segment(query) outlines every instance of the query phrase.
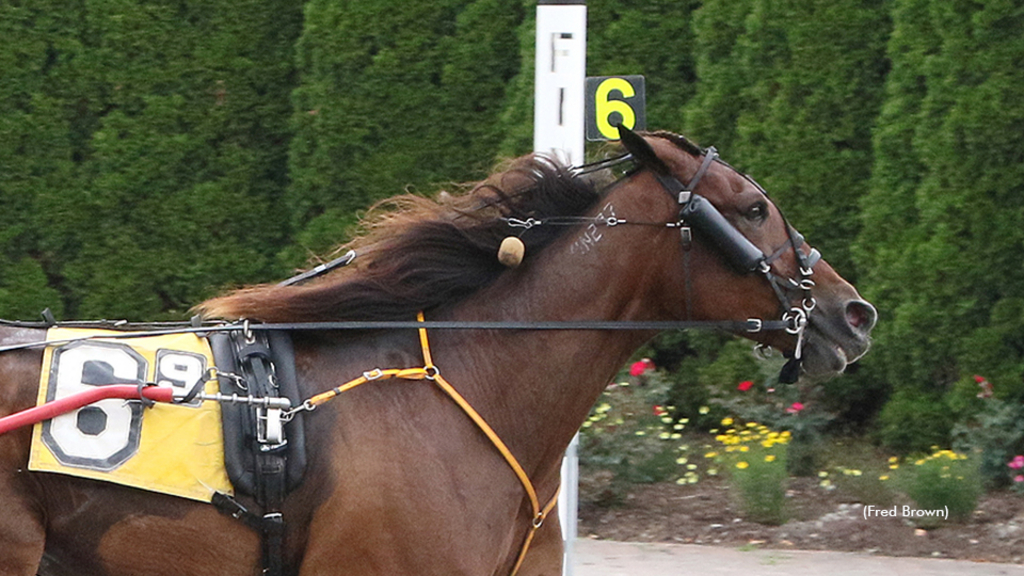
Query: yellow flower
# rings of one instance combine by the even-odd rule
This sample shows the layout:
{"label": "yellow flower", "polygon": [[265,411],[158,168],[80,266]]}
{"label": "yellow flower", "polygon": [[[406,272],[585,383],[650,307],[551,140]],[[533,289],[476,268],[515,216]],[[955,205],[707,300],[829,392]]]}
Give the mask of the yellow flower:
{"label": "yellow flower", "polygon": [[741,461],[736,463],[736,467],[739,469],[745,469],[749,467],[748,463],[744,461]]}
{"label": "yellow flower", "polygon": [[680,457],[676,459],[676,463],[682,465],[682,464],[686,464],[688,461],[689,460],[685,457]]}
{"label": "yellow flower", "polygon": [[889,479],[891,477],[888,475],[883,475],[879,476],[879,478],[880,481],[885,481]]}
{"label": "yellow flower", "polygon": [[893,456],[889,458],[888,461],[890,464],[894,464],[898,463],[898,457],[894,456]]}
{"label": "yellow flower", "polygon": [[743,445],[739,447],[739,451],[743,452],[747,452],[749,451],[749,447],[745,445]]}
{"label": "yellow flower", "polygon": [[726,426],[731,426],[734,422],[733,418],[729,417],[728,417],[721,420],[721,425]]}
{"label": "yellow flower", "polygon": [[766,454],[764,461],[767,462],[772,462],[776,460],[776,456],[771,454],[767,455]]}
{"label": "yellow flower", "polygon": [[705,458],[713,458],[717,456],[719,454],[716,452],[709,452],[704,455]]}
{"label": "yellow flower", "polygon": [[699,413],[703,415],[707,414],[710,412],[710,408],[707,406],[700,406],[698,410]]}

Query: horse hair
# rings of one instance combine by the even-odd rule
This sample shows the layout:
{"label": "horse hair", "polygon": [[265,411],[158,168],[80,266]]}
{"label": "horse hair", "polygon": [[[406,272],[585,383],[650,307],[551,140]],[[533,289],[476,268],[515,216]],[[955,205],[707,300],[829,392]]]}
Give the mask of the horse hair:
{"label": "horse hair", "polygon": [[[266,284],[241,289],[207,301],[195,307],[203,316],[233,319],[245,318],[270,322],[288,322],[350,320],[361,321],[409,319],[421,310],[454,304],[495,281],[506,269],[495,257],[502,239],[518,232],[532,258],[567,229],[561,226],[539,226],[527,230],[511,228],[505,218],[525,219],[582,215],[600,199],[594,179],[575,176],[572,170],[544,156],[529,155],[516,160],[508,170],[497,173],[461,194],[441,193],[436,200],[408,194],[377,202],[361,225],[361,233],[338,250],[355,250],[358,255],[354,264],[305,285],[285,286]],[[659,132],[652,135],[667,139],[688,152],[701,151],[680,136]]]}

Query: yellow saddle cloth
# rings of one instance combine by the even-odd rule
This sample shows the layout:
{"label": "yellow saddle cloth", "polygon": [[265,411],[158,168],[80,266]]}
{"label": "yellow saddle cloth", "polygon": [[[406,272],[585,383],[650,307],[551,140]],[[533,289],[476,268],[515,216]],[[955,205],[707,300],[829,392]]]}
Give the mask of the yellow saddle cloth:
{"label": "yellow saddle cloth", "polygon": [[[225,470],[220,405],[214,402],[175,405],[159,403],[147,409],[140,401],[108,399],[34,425],[29,470],[51,472],[105,481],[202,501],[210,501],[214,492],[233,493]],[[89,340],[79,340],[46,348],[43,358],[38,399],[39,405],[97,386],[146,382],[188,390],[214,365],[211,350],[205,339],[189,334],[121,339],[103,339],[114,332],[88,329],[51,328],[46,335],[49,341],[90,336]],[[206,382],[206,393],[218,392],[216,379]]]}

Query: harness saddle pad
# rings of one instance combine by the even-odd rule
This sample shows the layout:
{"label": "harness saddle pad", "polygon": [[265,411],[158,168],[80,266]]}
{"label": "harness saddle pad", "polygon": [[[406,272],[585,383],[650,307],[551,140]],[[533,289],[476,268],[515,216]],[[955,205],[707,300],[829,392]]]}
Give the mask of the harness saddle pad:
{"label": "harness saddle pad", "polygon": [[[215,492],[234,493],[225,470],[221,409],[217,402],[199,402],[177,405],[159,403],[147,408],[138,400],[107,399],[34,425],[29,470],[52,472],[105,481],[196,500],[209,502]],[[188,390],[214,365],[210,347],[206,340],[193,334],[176,334],[154,337],[116,339],[102,339],[105,334],[123,334],[104,330],[52,328],[47,333],[48,341],[90,336],[91,338],[45,348],[37,403],[42,404],[97,386],[146,382]],[[218,392],[218,383],[215,379],[206,383],[205,392],[212,394]]]}

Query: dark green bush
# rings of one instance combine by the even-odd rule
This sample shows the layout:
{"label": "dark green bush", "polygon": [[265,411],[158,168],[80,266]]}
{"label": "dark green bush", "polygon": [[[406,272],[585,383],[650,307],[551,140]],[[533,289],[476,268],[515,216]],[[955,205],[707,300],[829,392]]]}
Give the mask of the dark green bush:
{"label": "dark green bush", "polygon": [[904,455],[914,452],[931,452],[933,446],[948,445],[950,431],[952,424],[946,405],[940,399],[930,395],[908,390],[899,390],[879,414],[877,436],[880,443],[892,451]]}

